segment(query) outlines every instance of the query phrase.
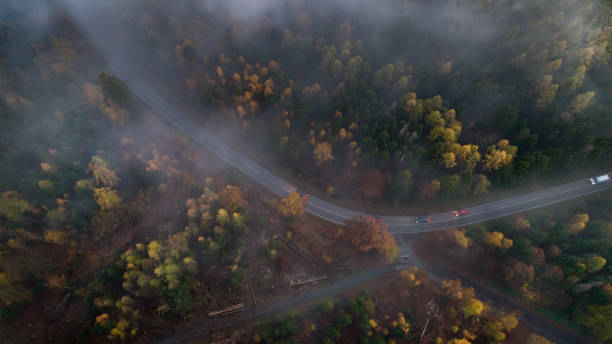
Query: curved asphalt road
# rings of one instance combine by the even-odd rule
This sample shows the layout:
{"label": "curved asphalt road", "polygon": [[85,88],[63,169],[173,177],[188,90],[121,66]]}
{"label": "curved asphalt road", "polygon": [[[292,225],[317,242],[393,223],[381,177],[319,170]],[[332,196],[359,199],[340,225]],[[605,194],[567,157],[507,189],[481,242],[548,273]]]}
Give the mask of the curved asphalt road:
{"label": "curved asphalt road", "polygon": [[[585,179],[579,180],[500,200],[473,206],[466,208],[468,215],[456,218],[450,211],[430,215],[431,223],[421,224],[415,224],[415,216],[390,216],[370,214],[342,207],[310,195],[306,207],[307,211],[319,217],[335,223],[342,224],[347,220],[357,216],[377,216],[386,223],[391,233],[415,233],[440,230],[484,221],[517,213],[586,195],[611,188],[612,182],[608,181],[600,184],[592,185]],[[289,192],[300,191],[294,186],[271,172],[256,162],[233,149],[221,141],[212,133],[184,115],[177,109],[168,103],[145,82],[140,78],[134,77],[132,72],[126,71],[120,74],[133,92],[137,96],[159,113],[162,117],[216,155],[221,159],[281,197],[285,197]]]}
{"label": "curved asphalt road", "polygon": [[[379,216],[388,226],[390,231],[396,234],[415,233],[438,230],[484,221],[579,197],[611,188],[612,182],[591,185],[586,179],[579,180],[500,200],[473,206],[467,208],[468,215],[456,218],[451,212],[439,213],[430,215],[432,222],[425,224],[415,224],[415,216]],[[291,192],[300,190],[254,161],[238,152],[222,142],[212,133],[188,118],[177,109],[164,100],[149,86],[138,78],[124,79],[134,94],[155,110],[164,118],[227,163],[282,197]],[[280,313],[284,310],[308,303],[323,297],[333,295],[405,267],[406,263],[396,263],[361,273],[314,290],[248,310],[215,326],[200,319],[174,334],[163,339],[161,343],[182,343],[208,335],[214,330],[242,324],[246,322]],[[560,343],[589,342],[586,338],[551,323],[538,314],[522,307],[518,307],[525,312],[524,319],[534,330]],[[341,224],[348,219],[358,216],[377,216],[339,206],[325,201],[311,195],[305,208],[311,213],[329,221]],[[483,286],[477,286],[478,295],[494,301],[499,304],[516,308],[517,304],[509,302]],[[445,271],[444,277],[457,277],[453,272]],[[414,263],[419,261],[410,255],[406,257]],[[131,73],[122,73],[123,78]],[[438,273],[443,272],[437,268]]]}
{"label": "curved asphalt road", "polygon": [[[579,180],[500,200],[473,206],[467,208],[468,215],[456,218],[451,212],[439,213],[430,215],[432,222],[425,224],[415,224],[415,216],[379,216],[388,226],[390,231],[398,235],[438,230],[480,222],[579,197],[612,188],[612,182],[591,185],[586,179]],[[140,78],[130,78],[131,73],[120,73],[134,94],[155,110],[165,119],[230,165],[236,168],[283,198],[290,192],[299,191],[295,187],[251,159],[243,155],[222,142],[212,133],[188,118],[167,102]],[[240,324],[256,319],[276,314],[284,310],[311,302],[322,297],[330,296],[405,267],[405,263],[396,263],[361,273],[314,290],[248,310],[237,316],[226,320],[216,325],[199,319],[193,324],[164,339],[161,343],[180,343],[196,339],[209,334],[212,330]],[[311,195],[305,208],[311,213],[329,221],[341,224],[348,219],[358,216],[377,216],[342,207],[325,201]],[[560,343],[588,342],[588,340],[572,332],[552,324],[538,314],[527,309],[522,309],[525,313],[524,318],[535,330]],[[516,307],[516,305],[500,298],[483,286],[477,288],[480,296],[493,300],[498,304]],[[411,262],[414,257],[406,256]],[[451,272],[447,272],[448,276],[454,276]]]}
{"label": "curved asphalt road", "polygon": [[[189,119],[167,102],[130,67],[125,65],[126,60],[120,56],[108,55],[107,60],[109,67],[127,83],[133,93],[157,112],[170,123],[227,163],[282,197],[293,191],[299,191],[292,185],[254,161],[246,157],[220,141],[215,135]],[[466,208],[469,215],[457,218],[449,212],[430,215],[432,222],[425,224],[415,224],[415,216],[378,216],[388,225],[391,232],[398,234],[415,233],[438,230],[479,222],[521,212],[612,188],[612,181],[591,186],[586,179],[576,181],[505,199]],[[277,313],[285,309],[313,301],[319,298],[337,293],[404,267],[403,263],[396,263],[358,274],[324,287],[290,298],[267,304],[262,307],[246,311],[231,322],[234,324]],[[79,2],[71,2],[67,7],[101,51],[113,51],[116,43],[116,33],[106,20],[102,10],[87,13],[88,6],[78,8]],[[341,224],[348,219],[358,216],[377,216],[341,207],[310,195],[306,208],[310,213],[332,222]],[[185,330],[165,339],[164,343],[182,342],[200,337],[212,329],[205,326],[191,326],[190,330]],[[567,340],[559,340],[559,342],[576,343],[575,337]]]}

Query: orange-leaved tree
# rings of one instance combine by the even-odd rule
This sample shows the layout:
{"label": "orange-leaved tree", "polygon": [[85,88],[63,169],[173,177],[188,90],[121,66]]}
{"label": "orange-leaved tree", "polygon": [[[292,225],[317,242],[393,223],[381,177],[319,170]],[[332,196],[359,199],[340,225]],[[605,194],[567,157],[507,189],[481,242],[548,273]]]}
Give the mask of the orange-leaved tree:
{"label": "orange-leaved tree", "polygon": [[366,218],[354,218],[345,222],[347,228],[343,231],[345,239],[351,243],[357,250],[364,252],[369,252],[374,251],[379,254],[384,254],[388,260],[393,260],[398,256],[399,249],[392,234],[388,232],[387,226],[379,219],[372,217]]}

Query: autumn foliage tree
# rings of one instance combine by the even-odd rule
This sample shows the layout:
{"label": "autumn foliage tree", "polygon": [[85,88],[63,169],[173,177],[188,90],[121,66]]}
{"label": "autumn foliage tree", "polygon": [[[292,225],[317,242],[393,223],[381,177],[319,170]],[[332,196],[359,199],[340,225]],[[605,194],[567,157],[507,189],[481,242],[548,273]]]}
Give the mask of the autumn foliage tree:
{"label": "autumn foliage tree", "polygon": [[454,247],[452,246],[467,249],[473,240],[465,235],[465,231],[455,228],[446,230],[439,232],[439,237],[442,242],[450,244],[449,246]]}
{"label": "autumn foliage tree", "polygon": [[373,251],[384,256],[389,260],[393,260],[398,256],[399,249],[395,240],[392,234],[388,232],[387,226],[380,220],[372,217],[366,218],[357,218],[346,221],[343,231],[344,238],[351,243],[354,247],[363,252],[369,252]]}
{"label": "autumn foliage tree", "polygon": [[114,208],[118,206],[122,202],[122,198],[121,198],[116,191],[108,187],[98,188],[94,189],[94,197],[96,201],[102,210],[106,210]]}
{"label": "autumn foliage tree", "polygon": [[323,143],[317,143],[314,149],[312,154],[315,161],[317,165],[321,165],[329,161],[334,159],[333,155],[332,154],[332,148],[330,144],[326,142],[321,142]]}
{"label": "autumn foliage tree", "polygon": [[17,197],[16,193],[7,191],[2,193],[2,197],[0,199],[0,215],[4,216],[8,220],[12,222],[18,222],[22,214],[33,207],[26,201],[18,197]]}
{"label": "autumn foliage tree", "polygon": [[569,226],[573,234],[577,234],[586,228],[586,224],[588,223],[589,219],[589,215],[585,213],[577,213],[571,218]]}
{"label": "autumn foliage tree", "polygon": [[287,197],[281,199],[279,205],[279,209],[281,213],[285,216],[296,216],[304,214],[304,208],[306,204],[306,199],[297,192],[290,192]]}
{"label": "autumn foliage tree", "polygon": [[109,163],[104,160],[98,156],[93,156],[89,164],[88,171],[92,174],[94,183],[100,186],[112,187],[116,185],[119,180],[115,172],[110,168]]}
{"label": "autumn foliage tree", "polygon": [[435,196],[439,191],[441,187],[441,184],[439,179],[434,179],[427,183],[426,183],[422,186],[420,190],[419,197],[422,200],[428,200]]}
{"label": "autumn foliage tree", "polygon": [[234,212],[243,207],[246,203],[246,201],[243,197],[244,192],[240,187],[231,185],[227,185],[218,193],[218,197],[224,207],[231,212]]}
{"label": "autumn foliage tree", "polygon": [[[370,168],[359,174],[357,181],[357,190],[359,194],[363,197],[367,199],[379,199],[384,195],[385,191],[385,187],[387,184],[388,176],[386,175],[378,169],[374,168]],[[403,186],[409,186],[409,181],[405,178],[406,185]]]}
{"label": "autumn foliage tree", "polygon": [[513,246],[513,240],[504,237],[503,233],[494,231],[495,232],[485,232],[483,238],[483,242],[488,245],[492,247],[501,249],[506,250]]}
{"label": "autumn foliage tree", "polygon": [[477,174],[475,177],[475,181],[472,193],[475,196],[486,194],[488,192],[488,188],[491,186],[491,182],[488,179],[486,175],[481,174]]}
{"label": "autumn foliage tree", "polygon": [[465,304],[462,308],[465,317],[477,316],[481,314],[483,312],[484,308],[484,304],[479,300],[475,298],[471,298],[467,300],[466,300]]}
{"label": "autumn foliage tree", "polygon": [[493,171],[497,170],[506,165],[512,162],[513,159],[517,152],[517,147],[510,145],[508,140],[501,140],[496,143],[498,144],[488,147],[488,153],[485,157],[484,168],[487,171]]}
{"label": "autumn foliage tree", "polygon": [[511,285],[516,288],[520,288],[527,283],[527,284],[533,282],[535,275],[535,270],[533,266],[517,261],[512,264],[508,264],[506,268],[505,275],[505,280]]}

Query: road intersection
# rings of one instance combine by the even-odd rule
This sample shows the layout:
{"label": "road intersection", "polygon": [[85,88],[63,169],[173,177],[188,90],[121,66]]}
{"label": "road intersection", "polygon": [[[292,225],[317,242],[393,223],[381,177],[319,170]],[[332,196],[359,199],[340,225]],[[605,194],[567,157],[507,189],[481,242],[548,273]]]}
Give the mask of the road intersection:
{"label": "road intersection", "polygon": [[[466,207],[467,215],[456,217],[451,210],[443,213],[430,214],[431,223],[416,224],[415,216],[399,216],[377,215],[342,207],[311,195],[308,199],[306,210],[316,216],[334,223],[342,224],[349,219],[361,216],[375,216],[381,219],[397,237],[399,242],[401,261],[368,271],[364,271],[326,286],[309,291],[299,295],[267,304],[244,312],[217,324],[187,326],[188,330],[182,331],[164,339],[161,343],[177,343],[189,341],[209,334],[216,329],[226,328],[264,317],[326,297],[336,294],[414,264],[422,268],[429,268],[433,270],[432,279],[464,277],[443,268],[427,266],[419,260],[410,247],[410,240],[406,241],[406,236],[419,233],[439,230],[481,222],[584,196],[612,188],[612,181],[593,185],[585,178],[574,181],[503,199]],[[279,196],[284,198],[288,193],[300,190],[258,163],[235,150],[220,140],[212,133],[190,119],[166,101],[144,82],[138,78],[126,78],[126,74],[121,74],[133,93],[170,123],[227,163]],[[589,342],[586,338],[546,320],[542,316],[520,304],[502,297],[488,287],[475,284],[477,294],[498,304],[520,309],[524,312],[523,319],[534,329],[559,343]]]}

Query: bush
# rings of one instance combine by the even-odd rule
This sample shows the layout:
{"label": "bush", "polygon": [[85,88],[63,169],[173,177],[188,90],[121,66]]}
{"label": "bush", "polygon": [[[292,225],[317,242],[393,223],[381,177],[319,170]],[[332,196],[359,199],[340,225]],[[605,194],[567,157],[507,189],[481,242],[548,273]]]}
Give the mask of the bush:
{"label": "bush", "polygon": [[[195,304],[191,292],[191,284],[184,283],[175,290],[169,292],[169,303],[172,308],[172,312],[178,314],[183,314],[190,311],[194,308]],[[187,281],[191,281],[188,278]]]}
{"label": "bush", "polygon": [[471,238],[475,241],[479,243],[482,243],[484,236],[484,235],[486,231],[484,227],[476,225],[477,226],[468,226],[467,228],[466,235]]}
{"label": "bush", "polygon": [[333,311],[334,307],[334,303],[332,299],[328,298],[322,300],[317,304],[316,309],[316,313],[320,316],[326,313]]}
{"label": "bush", "polygon": [[524,238],[520,238],[515,241],[513,246],[510,248],[509,253],[518,259],[528,264],[532,262],[534,254],[533,248],[529,239]]}

